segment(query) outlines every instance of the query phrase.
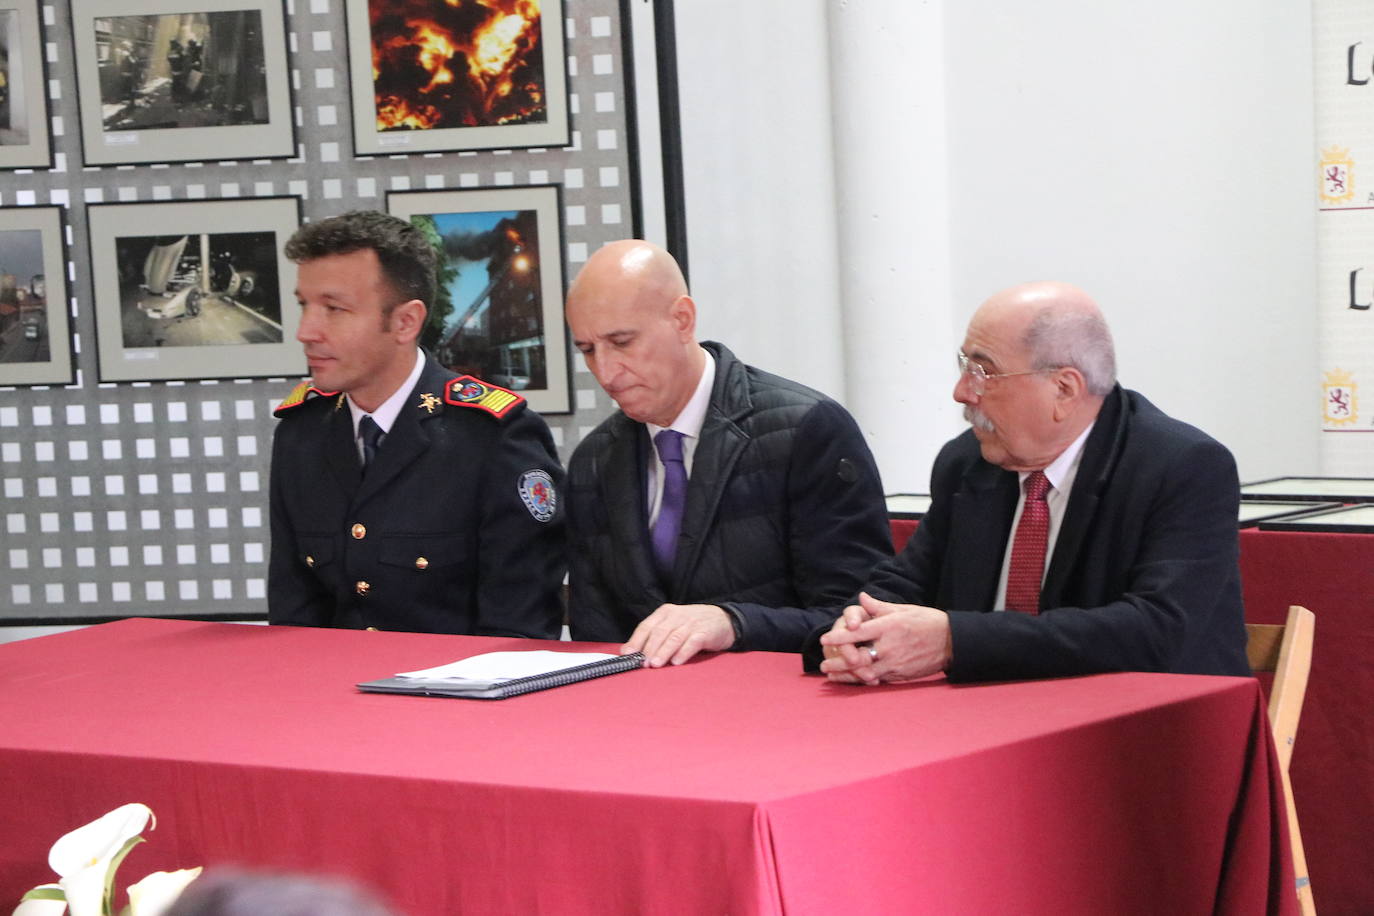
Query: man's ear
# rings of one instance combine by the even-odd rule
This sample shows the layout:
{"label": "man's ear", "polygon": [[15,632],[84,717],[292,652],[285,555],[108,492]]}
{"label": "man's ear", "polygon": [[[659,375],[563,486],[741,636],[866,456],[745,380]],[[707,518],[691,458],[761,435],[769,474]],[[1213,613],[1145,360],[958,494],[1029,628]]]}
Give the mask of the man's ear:
{"label": "man's ear", "polygon": [[678,297],[670,307],[669,314],[670,318],[681,339],[695,341],[695,321],[696,317],[695,304],[690,296],[685,294]]}
{"label": "man's ear", "polygon": [[1071,366],[1066,366],[1055,369],[1050,378],[1055,386],[1055,409],[1056,419],[1065,419],[1087,391],[1086,381],[1080,370]]}
{"label": "man's ear", "polygon": [[417,340],[424,326],[427,315],[427,309],[423,302],[417,299],[412,299],[395,306],[391,313],[388,331],[401,343],[412,343]]}

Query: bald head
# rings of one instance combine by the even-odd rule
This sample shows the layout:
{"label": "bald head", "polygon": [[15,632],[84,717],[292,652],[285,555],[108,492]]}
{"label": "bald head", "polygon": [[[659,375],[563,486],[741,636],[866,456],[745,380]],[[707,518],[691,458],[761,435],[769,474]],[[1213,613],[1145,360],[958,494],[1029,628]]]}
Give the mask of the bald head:
{"label": "bald head", "polygon": [[1020,284],[996,293],[980,306],[970,323],[998,323],[1023,344],[1030,360],[1030,368],[1046,370],[1065,366],[1077,369],[1083,376],[1089,394],[1100,397],[1110,392],[1116,381],[1114,346],[1110,331],[1097,303],[1081,288],[1056,280]]}
{"label": "bald head", "polygon": [[1084,291],[1065,283],[1039,282],[1019,285],[996,293],[981,305],[970,320],[961,352],[967,367],[956,384],[953,397],[963,405],[986,461],[1009,470],[1028,471],[1046,467],[1092,423],[1115,382],[1115,358],[1110,333],[1098,307]]}
{"label": "bald head", "polygon": [[680,268],[673,256],[658,246],[643,240],[629,239],[609,243],[592,255],[580,271],[569,291],[567,302],[568,309],[595,308],[599,302],[613,299],[647,309],[665,310],[680,297],[688,295],[688,289]]}
{"label": "bald head", "polygon": [[666,250],[643,240],[622,240],[605,245],[586,262],[569,290],[565,315],[576,346],[602,387],[631,419],[668,427],[691,399],[705,364],[705,355],[695,339],[695,307],[678,264]]}

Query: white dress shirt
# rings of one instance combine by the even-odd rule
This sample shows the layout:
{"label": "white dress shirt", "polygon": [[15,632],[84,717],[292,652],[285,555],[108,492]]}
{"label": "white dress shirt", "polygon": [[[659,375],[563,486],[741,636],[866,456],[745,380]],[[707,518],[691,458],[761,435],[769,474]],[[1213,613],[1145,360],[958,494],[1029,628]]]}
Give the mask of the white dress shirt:
{"label": "white dress shirt", "polygon": [[415,386],[425,364],[424,352],[417,347],[415,365],[404,383],[375,410],[369,414],[356,405],[351,398],[347,399],[351,414],[355,436],[355,444],[361,462],[363,453],[361,437],[359,435],[359,423],[362,417],[370,415],[384,433],[388,433],[404,405],[409,394]]}

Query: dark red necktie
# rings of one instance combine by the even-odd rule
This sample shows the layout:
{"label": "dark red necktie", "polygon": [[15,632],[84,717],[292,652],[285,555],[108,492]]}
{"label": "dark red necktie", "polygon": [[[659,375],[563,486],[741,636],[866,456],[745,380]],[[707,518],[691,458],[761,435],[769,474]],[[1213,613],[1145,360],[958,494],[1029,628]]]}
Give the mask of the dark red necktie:
{"label": "dark red necktie", "polygon": [[1051,485],[1042,471],[1034,471],[1024,481],[1025,500],[1014,538],[1006,588],[1006,609],[1032,614],[1040,611],[1040,594],[1049,529],[1049,513],[1046,497]]}

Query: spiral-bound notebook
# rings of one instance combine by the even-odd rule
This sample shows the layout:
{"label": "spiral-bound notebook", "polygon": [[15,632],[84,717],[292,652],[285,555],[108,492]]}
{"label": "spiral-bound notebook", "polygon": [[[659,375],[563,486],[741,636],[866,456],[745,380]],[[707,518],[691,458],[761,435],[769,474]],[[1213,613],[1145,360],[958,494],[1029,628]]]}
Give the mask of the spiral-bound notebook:
{"label": "spiral-bound notebook", "polygon": [[[645,659],[643,652],[625,655],[608,656],[592,661],[518,677],[480,677],[420,676],[443,670],[435,669],[363,682],[356,685],[360,691],[367,692],[482,699],[502,699],[641,668]],[[474,657],[442,668],[450,669],[468,662],[479,661],[484,657]],[[531,655],[535,653],[488,653],[486,658],[502,655]],[[544,656],[555,656],[559,654],[539,650]]]}

